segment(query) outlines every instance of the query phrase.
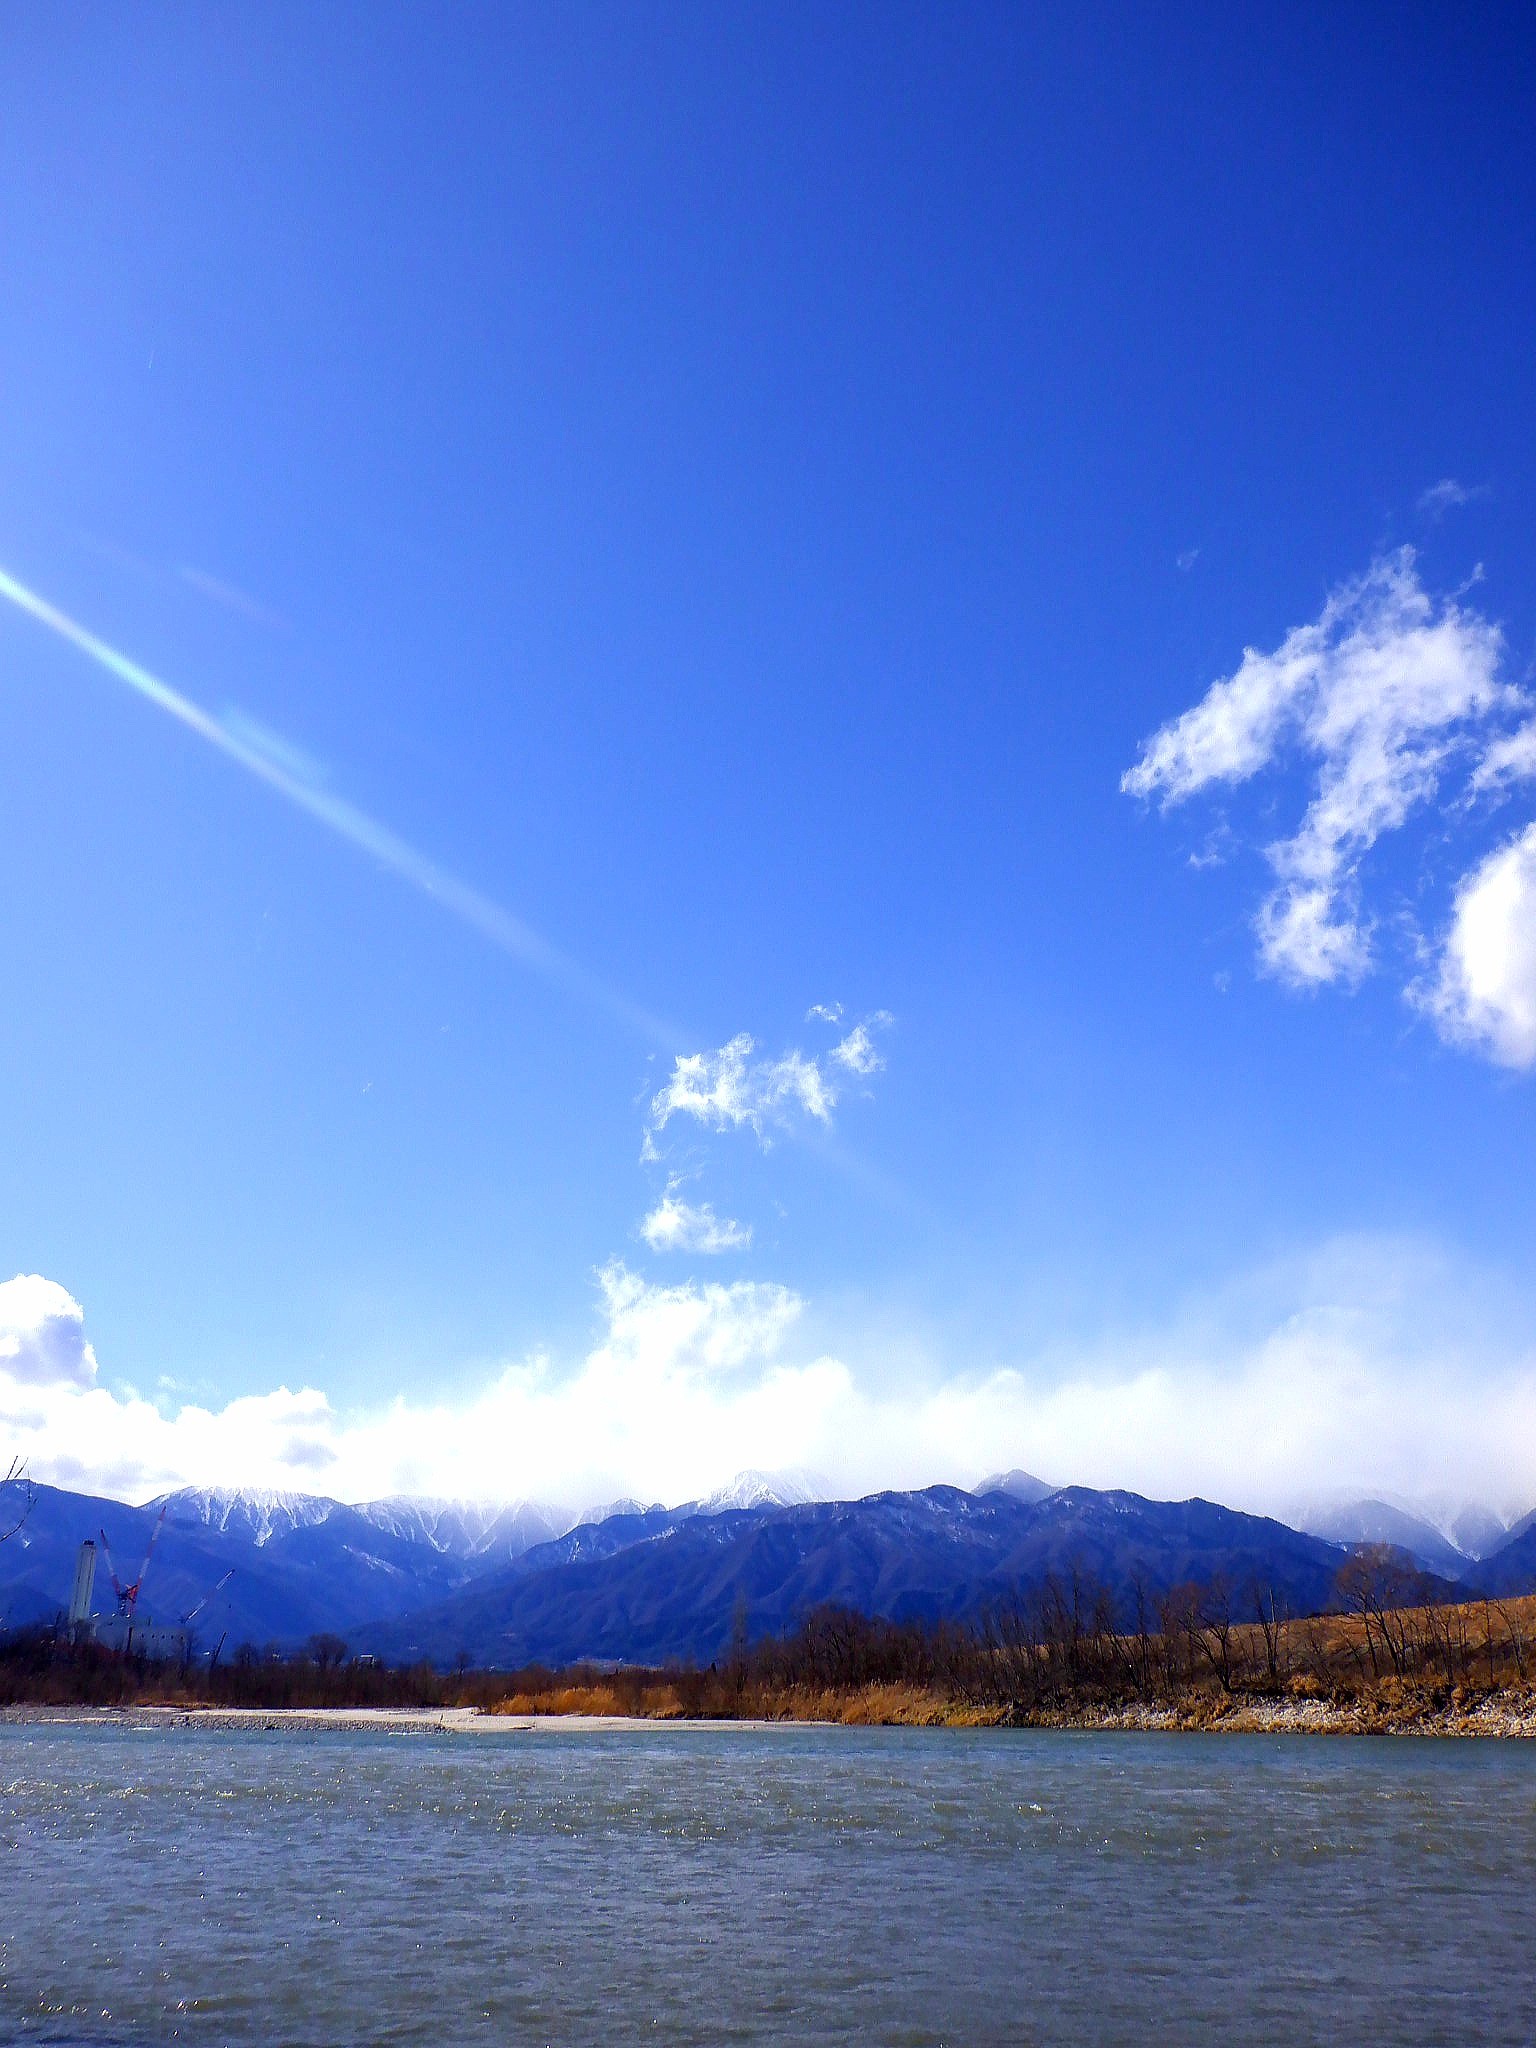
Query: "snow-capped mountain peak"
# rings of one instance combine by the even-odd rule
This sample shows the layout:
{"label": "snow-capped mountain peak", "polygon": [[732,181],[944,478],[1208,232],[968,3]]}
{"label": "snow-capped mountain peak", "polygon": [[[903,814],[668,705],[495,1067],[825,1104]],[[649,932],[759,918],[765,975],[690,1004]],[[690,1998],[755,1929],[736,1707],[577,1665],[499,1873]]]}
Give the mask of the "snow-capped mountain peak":
{"label": "snow-capped mountain peak", "polygon": [[263,1547],[274,1537],[328,1521],[341,1504],[327,1497],[279,1489],[199,1487],[188,1486],[148,1503],[151,1508],[165,1508],[167,1520],[185,1526],[198,1526]]}
{"label": "snow-capped mountain peak", "polygon": [[767,1506],[778,1507],[796,1506],[825,1498],[825,1489],[812,1474],[797,1469],[772,1472],[749,1468],[736,1474],[730,1482],[699,1502],[698,1512],[705,1515]]}

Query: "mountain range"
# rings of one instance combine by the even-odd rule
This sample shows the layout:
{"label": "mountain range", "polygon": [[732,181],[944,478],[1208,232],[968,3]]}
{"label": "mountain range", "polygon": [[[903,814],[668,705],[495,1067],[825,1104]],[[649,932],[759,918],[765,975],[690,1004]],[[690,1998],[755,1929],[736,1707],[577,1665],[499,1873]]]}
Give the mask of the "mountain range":
{"label": "mountain range", "polygon": [[1536,1515],[1503,1529],[1485,1556],[1471,1556],[1431,1522],[1384,1501],[1334,1503],[1303,1528],[1198,1500],[1159,1503],[1128,1492],[1050,1486],[1025,1472],[999,1473],[972,1491],[944,1485],[847,1501],[820,1500],[808,1476],[747,1473],[712,1497],[674,1507],[622,1501],[573,1519],[539,1504],[482,1505],[402,1497],[354,1505],[307,1494],[186,1488],[138,1507],[38,1484],[26,1522],[0,1548],[0,1625],[50,1622],[66,1604],[82,1539],[98,1542],[97,1612],[113,1608],[112,1574],[131,1580],[152,1548],[139,1611],[163,1623],[192,1617],[200,1643],[296,1645],[323,1631],[391,1661],[471,1662],[503,1669],[532,1662],[712,1660],[740,1627],[753,1637],[789,1627],[811,1608],[831,1601],[890,1618],[972,1618],[1055,1575],[1078,1574],[1108,1588],[1125,1613],[1139,1588],[1152,1600],[1178,1584],[1224,1579],[1240,1598],[1259,1583],[1296,1614],[1325,1607],[1352,1545],[1385,1542],[1430,1575],[1439,1594],[1536,1591]]}

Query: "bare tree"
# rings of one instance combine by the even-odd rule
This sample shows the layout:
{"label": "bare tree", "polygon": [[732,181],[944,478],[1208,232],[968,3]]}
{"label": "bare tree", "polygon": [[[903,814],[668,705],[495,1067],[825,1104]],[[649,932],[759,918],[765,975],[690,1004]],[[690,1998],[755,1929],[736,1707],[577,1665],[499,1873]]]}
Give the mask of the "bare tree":
{"label": "bare tree", "polygon": [[4,1508],[0,1512],[0,1543],[17,1534],[32,1512],[36,1501],[36,1487],[26,1473],[25,1460],[14,1456],[0,1484],[0,1496],[4,1501]]}
{"label": "bare tree", "polygon": [[1425,1578],[1392,1547],[1384,1544],[1365,1544],[1355,1550],[1337,1574],[1336,1589],[1345,1606],[1361,1619],[1374,1678],[1381,1675],[1381,1657],[1385,1657],[1393,1673],[1402,1677],[1408,1669],[1412,1647],[1408,1617],[1411,1610],[1425,1603]]}
{"label": "bare tree", "polygon": [[1262,1639],[1267,1679],[1272,1689],[1278,1689],[1283,1675],[1282,1664],[1287,1661],[1285,1618],[1283,1606],[1277,1599],[1272,1586],[1266,1586],[1256,1579],[1251,1586],[1251,1595]]}
{"label": "bare tree", "polygon": [[1218,1574],[1209,1584],[1193,1613],[1195,1639],[1217,1677],[1223,1692],[1230,1694],[1234,1686],[1235,1619],[1231,1597],[1225,1578]]}
{"label": "bare tree", "polygon": [[1494,1601],[1494,1608],[1503,1626],[1507,1646],[1522,1685],[1527,1678],[1529,1645],[1526,1625],[1517,1607],[1509,1608],[1501,1601]]}

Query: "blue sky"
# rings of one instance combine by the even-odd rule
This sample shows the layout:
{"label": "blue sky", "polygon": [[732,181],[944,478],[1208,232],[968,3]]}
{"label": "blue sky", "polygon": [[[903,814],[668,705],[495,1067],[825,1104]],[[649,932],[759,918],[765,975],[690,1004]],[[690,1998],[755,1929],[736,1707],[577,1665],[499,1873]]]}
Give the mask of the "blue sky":
{"label": "blue sky", "polygon": [[[1536,640],[1530,27],[1517,10],[1226,10],[594,9],[158,11],[10,23],[0,153],[0,568],[209,720],[217,744],[14,602],[0,608],[0,923],[11,993],[0,1015],[0,1266],[38,1280],[0,1309],[16,1390],[0,1416],[40,1472],[136,1490],[175,1476],[260,1477],[350,1491],[702,1486],[734,1463],[803,1462],[844,1485],[1057,1461],[1050,1475],[1242,1491],[1254,1418],[1291,1418],[1251,1494],[1330,1482],[1474,1486],[1536,1394],[1532,1114],[1533,782],[1517,753]],[[1265,949],[1264,920],[1319,792],[1353,790],[1371,747],[1392,757],[1386,807],[1333,835],[1326,975]],[[1243,758],[1142,748],[1242,667],[1320,620],[1320,651],[1286,714],[1242,728]],[[1414,632],[1440,633],[1452,696],[1339,737],[1347,691],[1413,670]],[[1221,1390],[1239,1389],[1212,1463],[1187,1447]],[[1488,1471],[1486,1486],[1536,1500],[1536,1464]],[[1485,1431],[1448,1456],[1445,1416],[1472,1409]],[[1370,1438],[1383,1413],[1407,1417],[1388,1457]]]}

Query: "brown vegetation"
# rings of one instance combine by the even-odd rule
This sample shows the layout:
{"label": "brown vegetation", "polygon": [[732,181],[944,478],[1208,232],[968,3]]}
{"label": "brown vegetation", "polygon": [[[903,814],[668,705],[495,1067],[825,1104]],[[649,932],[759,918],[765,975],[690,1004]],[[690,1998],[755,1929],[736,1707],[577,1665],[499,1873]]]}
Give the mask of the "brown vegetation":
{"label": "brown vegetation", "polygon": [[1402,1595],[1417,1591],[1394,1552],[1364,1549],[1340,1573],[1339,1612],[1293,1620],[1265,1587],[1250,1587],[1242,1600],[1223,1584],[1181,1587],[1165,1597],[1133,1596],[1130,1628],[1102,1588],[1078,1573],[1005,1605],[976,1628],[881,1622],[832,1608],[813,1615],[789,1637],[736,1646],[709,1671],[527,1672],[516,1674],[490,1711],[519,1715],[571,1713],[812,1720],[903,1725],[1020,1725],[1536,1732],[1536,1598],[1402,1605]]}
{"label": "brown vegetation", "polygon": [[258,1708],[335,1707],[428,1707],[455,1704],[462,1687],[424,1665],[397,1669],[349,1656],[347,1645],[336,1637],[316,1637],[305,1651],[290,1655],[244,1647],[228,1662],[184,1664],[118,1654],[91,1643],[71,1644],[60,1631],[40,1629],[18,1632],[0,1644],[0,1708],[22,1705],[124,1707],[146,1705]]}

